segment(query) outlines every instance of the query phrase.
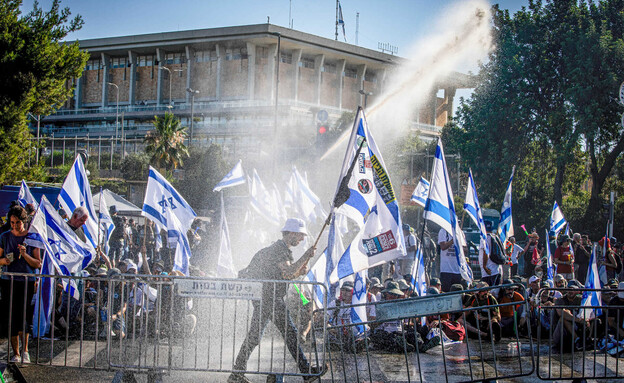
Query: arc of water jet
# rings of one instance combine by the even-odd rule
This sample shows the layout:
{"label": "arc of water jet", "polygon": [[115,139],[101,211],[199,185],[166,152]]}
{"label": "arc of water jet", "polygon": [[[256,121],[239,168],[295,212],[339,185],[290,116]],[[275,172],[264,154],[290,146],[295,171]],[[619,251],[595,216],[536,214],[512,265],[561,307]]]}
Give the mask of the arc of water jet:
{"label": "arc of water jet", "polygon": [[[432,59],[428,65],[418,70],[406,81],[399,87],[386,96],[379,102],[373,105],[366,113],[369,116],[375,113],[379,108],[398,95],[405,91],[407,87],[420,79],[422,75],[432,68],[439,62],[441,58],[447,51],[461,46],[463,42],[472,38],[478,29],[477,27],[484,21],[485,12],[478,7],[475,13],[477,21],[476,25],[470,22],[466,23],[461,31],[456,35],[462,35],[463,31],[465,37],[461,39],[455,38],[453,42],[446,44]],[[350,135],[350,131],[345,131],[331,147],[320,157],[320,161],[324,160],[339,147]]]}

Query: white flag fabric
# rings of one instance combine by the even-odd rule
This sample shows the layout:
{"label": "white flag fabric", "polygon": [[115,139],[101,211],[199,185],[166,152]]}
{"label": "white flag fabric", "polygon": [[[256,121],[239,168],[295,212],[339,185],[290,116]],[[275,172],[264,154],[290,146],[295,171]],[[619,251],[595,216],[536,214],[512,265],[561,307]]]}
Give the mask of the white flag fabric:
{"label": "white flag fabric", "polygon": [[[306,276],[304,280],[311,282],[317,282],[326,285],[326,270],[327,262],[326,257],[328,252],[325,250],[310,269]],[[311,287],[313,293],[312,296],[317,308],[323,308],[325,305],[325,291],[321,286],[317,285],[306,285]]]}
{"label": "white flag fabric", "polygon": [[500,240],[504,245],[508,239],[508,238],[514,235],[513,221],[512,214],[512,183],[515,170],[515,165],[512,169],[512,173],[508,183],[508,186],[505,195],[503,205],[501,209],[499,226],[498,227],[498,233]]}
{"label": "white flag fabric", "polygon": [[545,243],[546,249],[546,257],[547,263],[546,272],[547,270],[546,276],[546,280],[550,281],[554,283],[554,276],[556,273],[556,266],[553,262],[552,257],[550,246],[550,242],[548,239],[548,230],[546,230],[546,245]]}
{"label": "white flag fabric", "polygon": [[35,209],[35,210],[38,209],[38,203],[32,194],[25,180],[22,180],[21,186],[18,195],[18,201],[21,206],[24,207],[28,204],[31,203]]}
{"label": "white flag fabric", "polygon": [[410,282],[414,287],[414,291],[420,296],[425,296],[427,288],[426,273],[422,248],[420,240],[417,245],[416,255],[416,259],[412,266],[411,275],[412,278]]}
{"label": "white flag fabric", "polygon": [[142,215],[154,221],[159,230],[163,229],[168,231],[168,244],[176,246],[173,269],[181,272],[185,275],[188,275],[189,269],[189,260],[191,256],[190,247],[187,236],[187,232],[191,226],[196,216],[196,214],[187,202],[167,180],[158,172],[154,168],[150,167],[149,175],[143,208]]}
{"label": "white flag fabric", "polygon": [[471,169],[469,171],[469,177],[464,206],[465,211],[472,219],[477,226],[480,236],[480,247],[484,249],[486,254],[490,255],[490,241],[487,240],[487,234],[481,210]]}
{"label": "white flag fabric", "polygon": [[556,201],[555,200],[553,207],[550,220],[550,231],[556,237],[566,224],[567,223],[561,210]]}
{"label": "white flag fabric", "polygon": [[232,256],[229,233],[225,212],[223,194],[221,194],[221,228],[220,243],[217,267],[217,276],[221,278],[233,278],[237,277],[237,272],[234,266]]}
{"label": "white flag fabric", "polygon": [[459,224],[455,210],[452,189],[441,141],[439,139],[436,151],[434,161],[429,197],[426,204],[424,214],[425,218],[434,222],[447,232],[452,235],[454,242],[454,250],[462,278],[470,282],[472,281],[472,273],[467,264],[464,255],[463,248],[466,244],[465,238]]}
{"label": "white flag fabric", "polygon": [[71,217],[73,211],[79,206],[83,206],[87,209],[89,217],[82,227],[87,240],[93,248],[97,247],[97,239],[98,231],[97,216],[94,207],[92,194],[84,165],[82,161],[81,156],[77,156],[75,161],[63,183],[58,199],[61,206],[68,214]]}
{"label": "white flag fabric", "polygon": [[412,194],[411,201],[415,202],[423,207],[425,207],[429,192],[430,184],[427,180],[421,177],[419,182]]}
{"label": "white flag fabric", "polygon": [[311,189],[307,181],[306,177],[302,176],[297,169],[293,167],[289,181],[287,183],[285,203],[291,209],[291,216],[297,217],[309,222],[315,222],[319,216],[324,218],[328,214],[323,210],[321,200]]}
{"label": "white flag fabric", "polygon": [[275,210],[277,205],[274,201],[274,195],[268,191],[262,182],[256,170],[253,168],[253,174],[249,184],[250,206],[264,219],[271,224],[279,227],[281,223],[279,212]]}
{"label": "white flag fabric", "polygon": [[[342,168],[337,190],[339,190],[342,179],[348,174],[348,170],[354,160],[356,161],[351,177],[348,181],[350,196],[344,204],[334,211],[338,214],[346,214],[360,226],[359,231],[338,262],[331,275],[330,282],[334,283],[347,276],[406,255],[401,219],[395,194],[381,154],[369,130],[363,110],[359,108],[356,117]],[[361,143],[361,152],[355,157]]]}
{"label": "white flag fabric", "polygon": [[[602,287],[598,270],[596,255],[596,246],[594,245],[591,253],[585,286],[586,289],[601,289]],[[592,307],[602,306],[602,299],[600,291],[584,291],[581,302],[581,306],[586,307]],[[585,319],[592,319],[602,315],[602,311],[599,307],[598,309],[584,309],[579,311],[578,317]]]}
{"label": "white flag fabric", "polygon": [[99,198],[99,224],[100,228],[99,239],[100,244],[102,244],[102,250],[107,256],[109,252],[109,240],[111,235],[115,228],[112,217],[110,216],[109,209],[106,203],[103,193],[105,192],[101,191]]}
{"label": "white flag fabric", "polygon": [[243,184],[246,182],[245,177],[242,166],[242,160],[239,160],[232,170],[217,184],[213,190],[213,192],[218,192],[225,188],[231,187]]}

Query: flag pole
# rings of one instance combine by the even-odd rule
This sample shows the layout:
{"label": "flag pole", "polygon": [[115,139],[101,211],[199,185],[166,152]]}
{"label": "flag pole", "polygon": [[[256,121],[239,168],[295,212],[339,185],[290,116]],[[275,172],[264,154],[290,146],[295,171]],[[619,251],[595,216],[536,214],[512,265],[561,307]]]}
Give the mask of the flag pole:
{"label": "flag pole", "polygon": [[98,228],[97,239],[98,247],[102,246],[101,245],[101,219],[102,211],[101,213],[102,208],[102,204],[103,190],[101,185],[100,187],[100,198],[99,205],[98,224]]}

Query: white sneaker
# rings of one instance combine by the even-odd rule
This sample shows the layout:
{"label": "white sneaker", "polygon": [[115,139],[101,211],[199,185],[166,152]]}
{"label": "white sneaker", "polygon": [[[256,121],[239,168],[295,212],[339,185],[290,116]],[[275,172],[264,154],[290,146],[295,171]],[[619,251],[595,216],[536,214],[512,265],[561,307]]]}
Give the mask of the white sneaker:
{"label": "white sneaker", "polygon": [[23,359],[23,363],[29,363],[31,362],[30,357],[28,352],[24,352],[22,353]]}
{"label": "white sneaker", "polygon": [[21,356],[15,354],[11,357],[10,362],[11,363],[21,363]]}

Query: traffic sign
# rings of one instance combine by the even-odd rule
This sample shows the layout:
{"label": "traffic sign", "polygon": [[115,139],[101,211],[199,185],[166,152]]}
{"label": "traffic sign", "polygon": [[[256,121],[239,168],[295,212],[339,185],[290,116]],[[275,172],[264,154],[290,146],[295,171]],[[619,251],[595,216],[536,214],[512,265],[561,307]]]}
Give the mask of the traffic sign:
{"label": "traffic sign", "polygon": [[319,110],[317,113],[317,120],[320,122],[326,122],[328,119],[328,112],[325,110]]}

